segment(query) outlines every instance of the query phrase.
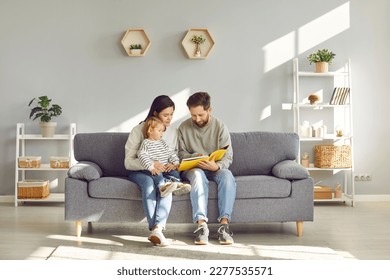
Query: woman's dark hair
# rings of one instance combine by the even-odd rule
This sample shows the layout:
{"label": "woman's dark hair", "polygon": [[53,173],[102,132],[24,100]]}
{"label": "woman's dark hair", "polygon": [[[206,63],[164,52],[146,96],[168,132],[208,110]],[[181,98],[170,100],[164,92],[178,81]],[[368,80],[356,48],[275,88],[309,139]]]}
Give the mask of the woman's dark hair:
{"label": "woman's dark hair", "polygon": [[160,112],[169,107],[173,107],[173,110],[175,110],[175,105],[174,103],[169,96],[163,95],[159,95],[161,96],[157,96],[152,103],[148,114],[144,121],[145,121],[150,117],[155,116],[155,113],[159,114]]}
{"label": "woman's dark hair", "polygon": [[193,107],[202,106],[204,110],[208,110],[210,108],[211,104],[211,98],[207,92],[196,92],[188,98],[187,103],[188,108]]}

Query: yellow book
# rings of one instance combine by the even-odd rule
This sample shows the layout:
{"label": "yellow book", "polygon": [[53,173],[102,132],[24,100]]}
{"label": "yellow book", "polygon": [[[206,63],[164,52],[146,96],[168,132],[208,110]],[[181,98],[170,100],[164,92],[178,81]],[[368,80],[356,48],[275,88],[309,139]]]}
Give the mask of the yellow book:
{"label": "yellow book", "polygon": [[222,159],[227,150],[228,146],[227,146],[215,151],[209,155],[206,155],[194,157],[183,159],[179,166],[178,171],[182,171],[191,169],[196,167],[200,161],[210,160],[211,158],[215,157],[213,161],[218,161]]}

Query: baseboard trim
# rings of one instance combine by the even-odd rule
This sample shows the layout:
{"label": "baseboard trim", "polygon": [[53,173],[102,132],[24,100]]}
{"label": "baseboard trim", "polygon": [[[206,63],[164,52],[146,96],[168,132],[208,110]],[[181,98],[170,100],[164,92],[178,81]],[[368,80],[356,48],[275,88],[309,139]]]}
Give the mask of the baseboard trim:
{"label": "baseboard trim", "polygon": [[[356,202],[373,201],[390,201],[390,195],[355,195],[355,200]],[[10,203],[14,202],[15,198],[14,195],[0,195],[0,203]]]}
{"label": "baseboard trim", "polygon": [[0,195],[0,203],[8,203],[12,202],[11,203],[15,201],[15,196],[13,195]]}
{"label": "baseboard trim", "polygon": [[390,201],[390,195],[355,195],[355,198],[356,202],[373,201]]}

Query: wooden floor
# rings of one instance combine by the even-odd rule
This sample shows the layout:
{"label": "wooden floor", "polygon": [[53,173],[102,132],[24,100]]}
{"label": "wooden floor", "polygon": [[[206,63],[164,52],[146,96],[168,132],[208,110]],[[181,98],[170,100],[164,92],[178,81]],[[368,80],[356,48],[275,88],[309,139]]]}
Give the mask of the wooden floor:
{"label": "wooden floor", "polygon": [[[294,246],[321,247],[328,248],[347,258],[366,260],[390,260],[390,202],[357,202],[354,207],[342,203],[338,204],[321,203],[315,205],[314,222],[305,222],[303,226],[303,238],[296,237],[295,223],[273,223],[250,225],[241,225],[233,224],[231,227],[234,233],[235,243],[250,245],[280,246],[284,245]],[[11,203],[0,203],[0,259],[7,260],[39,259],[49,255],[57,246],[82,246],[83,242],[75,238],[75,227],[73,222],[64,221],[64,209],[62,203],[45,204],[29,203],[15,208]],[[92,231],[87,231],[87,225],[83,225],[82,237],[90,237],[90,239],[109,240],[118,235],[131,235],[136,237],[140,240],[145,241],[148,234],[145,224],[92,224]],[[188,224],[186,225],[168,225],[166,237],[192,245],[194,225]],[[210,225],[211,231],[217,229]],[[151,245],[146,242],[145,246]],[[215,257],[221,258],[221,255]]]}

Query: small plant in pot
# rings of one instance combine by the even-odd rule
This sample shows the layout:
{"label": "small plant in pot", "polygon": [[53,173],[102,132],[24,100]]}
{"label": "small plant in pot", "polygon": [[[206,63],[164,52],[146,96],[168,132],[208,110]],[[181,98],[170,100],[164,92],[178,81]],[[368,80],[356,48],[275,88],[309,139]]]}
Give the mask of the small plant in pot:
{"label": "small plant in pot", "polygon": [[131,54],[139,54],[137,55],[141,54],[142,48],[141,44],[133,44],[131,45],[130,46],[130,50]]}
{"label": "small plant in pot", "polygon": [[327,49],[321,49],[323,50],[318,50],[318,51],[309,55],[307,59],[311,62],[309,64],[316,63],[316,71],[317,73],[321,73],[328,72],[328,65],[331,64],[336,54],[332,52]]}
{"label": "small plant in pot", "polygon": [[196,44],[195,57],[199,57],[201,56],[201,52],[200,45],[204,43],[207,40],[201,35],[194,35],[191,39],[192,42]]}
{"label": "small plant in pot", "polygon": [[39,119],[40,121],[41,133],[43,137],[53,137],[57,123],[51,121],[52,117],[56,117],[62,114],[62,107],[56,104],[51,104],[52,100],[45,96],[41,96],[37,98],[33,98],[29,103],[28,106],[35,106],[31,110],[29,118],[33,120]]}

